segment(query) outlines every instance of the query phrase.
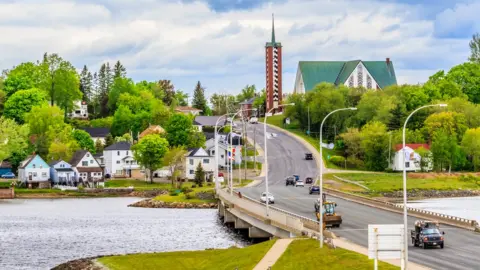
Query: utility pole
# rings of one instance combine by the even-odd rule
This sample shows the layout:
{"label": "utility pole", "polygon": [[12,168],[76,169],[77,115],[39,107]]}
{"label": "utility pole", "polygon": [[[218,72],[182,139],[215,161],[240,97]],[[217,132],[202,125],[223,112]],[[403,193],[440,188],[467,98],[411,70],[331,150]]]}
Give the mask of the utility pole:
{"label": "utility pole", "polygon": [[[389,139],[388,154],[389,152],[388,156],[389,158],[388,157],[389,167],[391,163],[391,145],[392,135],[391,130],[389,133],[390,137],[389,135]],[[404,165],[405,167],[405,164]]]}
{"label": "utility pole", "polygon": [[247,163],[247,135],[246,137],[247,129],[248,122],[249,121],[245,122],[244,127],[244,140],[245,156],[245,164],[244,179],[246,182],[247,176],[247,168],[248,170]]}
{"label": "utility pole", "polygon": [[310,135],[310,113],[309,110],[310,111],[308,106],[307,108],[308,110],[308,135]]}
{"label": "utility pole", "polygon": [[254,152],[255,150],[254,159],[254,171],[256,174],[256,126],[255,124],[254,131]]}

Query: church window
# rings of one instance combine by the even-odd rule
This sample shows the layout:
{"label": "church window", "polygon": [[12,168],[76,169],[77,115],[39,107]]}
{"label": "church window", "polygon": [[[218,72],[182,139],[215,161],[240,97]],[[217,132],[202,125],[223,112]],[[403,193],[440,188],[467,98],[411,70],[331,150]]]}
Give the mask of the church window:
{"label": "church window", "polygon": [[358,87],[363,86],[363,69],[362,65],[359,65],[357,69],[357,77]]}
{"label": "church window", "polygon": [[354,75],[350,76],[349,81],[349,87],[352,88],[354,87],[354,76],[352,76]]}
{"label": "church window", "polygon": [[367,89],[372,89],[372,79],[368,74],[367,77]]}

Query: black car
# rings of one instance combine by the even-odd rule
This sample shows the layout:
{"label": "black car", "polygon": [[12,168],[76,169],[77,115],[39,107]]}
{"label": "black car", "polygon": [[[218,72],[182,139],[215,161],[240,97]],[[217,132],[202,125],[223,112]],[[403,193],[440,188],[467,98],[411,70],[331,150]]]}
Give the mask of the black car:
{"label": "black car", "polygon": [[308,160],[313,160],[313,156],[312,153],[306,153],[305,155],[305,159]]}
{"label": "black car", "polygon": [[305,184],[312,184],[313,183],[313,179],[310,177],[306,177],[305,180]]}
{"label": "black car", "polygon": [[318,186],[311,186],[309,189],[309,194],[315,194],[313,193],[320,194],[320,187]]}
{"label": "black car", "polygon": [[444,236],[445,232],[440,232],[439,229],[438,223],[431,221],[415,221],[415,230],[412,230],[411,233],[412,242],[415,247],[421,246],[425,249],[428,247],[435,247],[437,246],[443,249],[444,247]]}
{"label": "black car", "polygon": [[291,185],[293,185],[294,187],[295,183],[295,178],[293,177],[287,177],[286,180],[286,186]]}

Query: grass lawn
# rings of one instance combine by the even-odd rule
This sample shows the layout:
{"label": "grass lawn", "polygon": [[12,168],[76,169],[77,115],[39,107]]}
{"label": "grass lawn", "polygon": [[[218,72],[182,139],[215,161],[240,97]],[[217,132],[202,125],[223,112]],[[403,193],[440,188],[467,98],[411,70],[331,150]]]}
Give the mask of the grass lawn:
{"label": "grass lawn", "polygon": [[171,252],[163,253],[141,254],[107,257],[99,258],[98,261],[112,270],[158,269],[179,270],[187,270],[191,269],[200,270],[223,269],[228,270],[239,269],[253,269],[275,242],[275,240],[269,241],[243,248],[232,248],[220,250],[190,251]]}
{"label": "grass lawn", "polygon": [[120,188],[133,186],[135,189],[140,190],[163,189],[168,189],[172,186],[171,185],[170,183],[151,183],[148,181],[140,180],[127,179],[123,180],[107,180],[105,183],[105,187],[108,188]]}
{"label": "grass lawn", "polygon": [[[287,130],[292,133],[296,134],[304,139],[319,151],[319,140],[306,134],[302,131],[298,129],[298,127],[295,123],[288,125],[285,129],[283,125],[283,121],[284,115],[274,115],[276,116],[271,116],[267,118],[267,123]],[[322,152],[324,161],[327,168],[338,169],[344,169],[343,167],[339,167],[329,161],[328,157],[336,155],[343,155],[342,154],[334,150],[324,148]]]}
{"label": "grass lawn", "polygon": [[[255,163],[258,171],[262,169],[262,163],[258,162],[250,161],[246,161],[247,163],[247,169],[254,169]],[[238,169],[239,167],[239,165],[237,164],[233,164],[233,169]],[[242,161],[241,166],[242,169],[246,168],[245,167],[245,161]]]}
{"label": "grass lawn", "polygon": [[[325,246],[321,250],[318,241],[311,239],[307,240],[297,240],[292,242],[284,253],[274,265],[271,269],[276,270],[290,269],[295,270],[299,269],[306,270],[320,269],[339,270],[347,269],[364,270],[362,269],[368,270],[373,269],[374,260],[369,260],[367,256],[350,251],[338,248],[336,249],[331,249]],[[401,268],[385,263],[379,261],[379,269],[388,270],[399,269]]]}
{"label": "grass lawn", "polygon": [[[373,194],[383,192],[389,192],[403,189],[403,179],[401,173],[360,173],[356,174],[352,173],[344,173],[342,174],[329,174],[325,175],[325,179],[333,180],[338,182],[343,183],[333,177],[335,175],[344,179],[357,182],[369,188]],[[412,189],[423,190],[448,190],[465,189],[476,190],[480,189],[480,186],[474,178],[471,179],[453,176],[446,176],[442,175],[437,177],[425,178],[421,178],[407,177],[407,189],[412,190]]]}

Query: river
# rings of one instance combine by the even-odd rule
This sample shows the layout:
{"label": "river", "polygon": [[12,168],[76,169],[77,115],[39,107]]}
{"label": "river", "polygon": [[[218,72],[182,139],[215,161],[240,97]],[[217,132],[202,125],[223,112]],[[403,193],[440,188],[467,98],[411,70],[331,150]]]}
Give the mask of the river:
{"label": "river", "polygon": [[221,224],[217,216],[217,210],[205,209],[155,209],[126,207],[140,198],[90,198],[88,199],[62,199],[0,200],[0,269],[48,269],[64,262],[75,259],[100,255],[183,250],[203,250],[207,248],[227,248],[233,245],[243,246],[248,243]]}
{"label": "river", "polygon": [[429,199],[411,202],[408,205],[408,206],[430,211],[449,215],[468,219],[475,220],[480,222],[480,197],[457,197],[454,198]]}

